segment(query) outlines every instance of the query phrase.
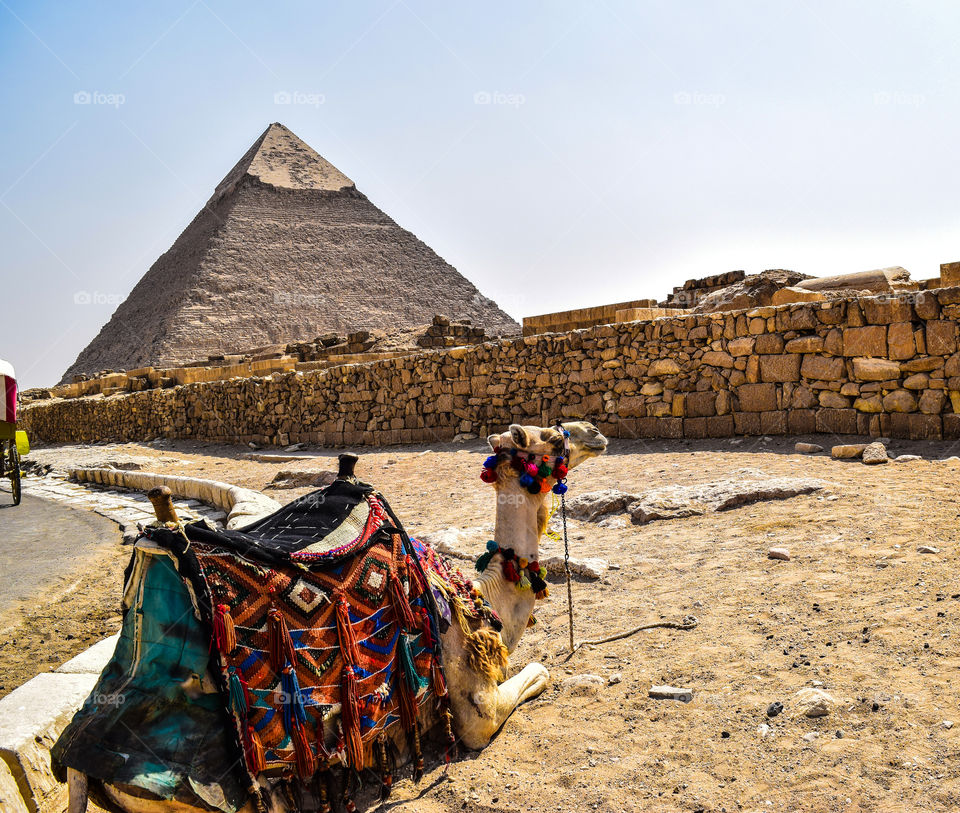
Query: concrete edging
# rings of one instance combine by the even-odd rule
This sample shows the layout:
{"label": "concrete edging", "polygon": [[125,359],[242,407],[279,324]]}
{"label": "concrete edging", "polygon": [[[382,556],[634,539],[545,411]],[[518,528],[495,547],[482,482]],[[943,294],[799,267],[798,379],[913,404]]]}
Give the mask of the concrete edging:
{"label": "concrete edging", "polygon": [[100,467],[96,468],[70,468],[67,475],[80,481],[125,488],[146,492],[155,487],[167,486],[175,497],[198,500],[214,506],[227,514],[226,529],[239,528],[279,509],[281,504],[259,492],[215,480]]}

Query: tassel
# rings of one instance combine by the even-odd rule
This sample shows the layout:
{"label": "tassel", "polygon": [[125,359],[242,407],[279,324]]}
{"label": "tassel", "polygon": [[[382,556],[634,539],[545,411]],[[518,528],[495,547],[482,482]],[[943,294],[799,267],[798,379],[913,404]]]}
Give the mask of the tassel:
{"label": "tassel", "polygon": [[229,693],[232,710],[236,716],[243,720],[247,717],[249,706],[249,693],[247,684],[243,680],[237,673],[235,668],[231,666],[228,670]]}
{"label": "tassel", "polygon": [[520,574],[520,578],[518,584],[519,588],[523,589],[527,589],[531,587],[531,582],[527,575],[527,570],[522,570]]}
{"label": "tassel", "polygon": [[214,637],[218,647],[223,654],[229,655],[236,649],[237,643],[235,628],[233,620],[230,614],[230,607],[226,604],[218,604],[215,608],[213,624]]}
{"label": "tassel", "polygon": [[425,609],[420,609],[417,614],[420,622],[421,640],[422,646],[429,650],[434,651],[436,646],[436,642],[434,638],[434,630],[433,621],[429,612]]}
{"label": "tassel", "polygon": [[448,766],[451,760],[457,757],[456,739],[453,732],[452,721],[452,713],[447,705],[444,711],[445,737],[446,741],[445,758],[445,762]]}
{"label": "tassel", "polygon": [[394,607],[395,616],[402,629],[408,631],[412,631],[416,629],[416,623],[406,595],[400,580],[395,571],[391,570],[390,577],[392,596]]}
{"label": "tassel", "polygon": [[406,571],[410,580],[411,588],[411,596],[416,597],[420,596],[427,590],[427,586],[424,582],[418,567],[412,565],[409,553],[405,558],[406,567]]}
{"label": "tassel", "polygon": [[353,666],[359,664],[359,654],[351,622],[350,622],[348,605],[341,592],[337,602],[336,613],[336,621],[341,655],[345,665]]}
{"label": "tassel", "polygon": [[410,644],[411,636],[405,633],[401,633],[398,642],[398,652],[401,669],[407,686],[415,697],[427,684],[427,680],[421,676],[417,672],[415,663]]}
{"label": "tassel", "polygon": [[348,761],[354,770],[359,771],[364,769],[363,749],[360,724],[360,706],[356,672],[351,665],[344,665],[341,682],[341,719],[344,738],[344,747]]}
{"label": "tassel", "polygon": [[549,588],[545,587],[541,590],[536,592],[535,597],[536,599],[541,600],[545,599],[549,597]]}
{"label": "tassel", "polygon": [[255,777],[264,770],[266,765],[264,748],[252,724],[248,723],[245,729],[245,734],[244,741],[246,759],[249,772]]}
{"label": "tassel", "polygon": [[421,749],[419,726],[415,726],[413,733],[414,766],[414,782],[417,783],[421,780],[424,772],[424,762]]}
{"label": "tassel", "polygon": [[295,722],[293,729],[289,734],[294,747],[296,765],[300,779],[306,781],[312,776],[315,770],[315,763],[314,756],[307,738],[306,728],[303,723]]}
{"label": "tassel", "polygon": [[445,698],[449,695],[443,671],[437,658],[431,658],[431,668],[432,690],[438,700]]}
{"label": "tassel", "polygon": [[329,802],[327,785],[328,775],[328,771],[324,771],[318,775],[315,785],[318,804],[318,813],[332,813],[332,809]]}
{"label": "tassel", "polygon": [[279,609],[274,608],[269,611],[267,624],[268,628],[268,649],[270,665],[275,673],[280,674],[288,663],[292,664],[295,660],[294,649],[286,621]]}
{"label": "tassel", "polygon": [[505,560],[502,567],[504,577],[509,581],[514,583],[518,582],[520,578],[513,560]]}
{"label": "tassel", "polygon": [[477,558],[475,565],[477,571],[482,573],[486,570],[492,558],[500,548],[495,541],[491,540],[487,542],[487,550]]}
{"label": "tassel", "polygon": [[291,666],[286,666],[281,673],[281,687],[283,694],[283,718],[285,727],[288,733],[292,735],[292,731],[295,726],[306,722],[306,713],[296,673]]}
{"label": "tassel", "polygon": [[378,766],[381,776],[381,792],[380,797],[382,803],[389,797],[391,792],[393,779],[387,757],[387,747],[385,735],[381,735],[378,739],[376,743]]}

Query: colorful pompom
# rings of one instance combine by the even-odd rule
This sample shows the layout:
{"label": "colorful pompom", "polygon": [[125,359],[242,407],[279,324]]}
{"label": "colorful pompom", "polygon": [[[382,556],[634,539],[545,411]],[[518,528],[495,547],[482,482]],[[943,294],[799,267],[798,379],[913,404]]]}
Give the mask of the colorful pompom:
{"label": "colorful pompom", "polygon": [[536,464],[531,462],[526,464],[525,469],[526,473],[532,477],[536,477],[538,473],[538,468]]}
{"label": "colorful pompom", "polygon": [[519,479],[519,483],[522,487],[527,488],[534,482],[534,478],[530,474],[526,473],[521,475]]}
{"label": "colorful pompom", "polygon": [[485,469],[494,469],[498,464],[498,455],[489,455],[485,460],[483,465]]}
{"label": "colorful pompom", "polygon": [[490,484],[496,483],[498,479],[497,473],[494,469],[486,468],[481,471],[480,479],[484,482]]}
{"label": "colorful pompom", "polygon": [[559,482],[554,485],[552,489],[553,493],[558,495],[562,495],[566,493],[568,489],[567,485],[561,482]]}
{"label": "colorful pompom", "polygon": [[568,473],[568,467],[563,463],[558,463],[554,468],[553,473],[555,477],[559,480],[565,478]]}

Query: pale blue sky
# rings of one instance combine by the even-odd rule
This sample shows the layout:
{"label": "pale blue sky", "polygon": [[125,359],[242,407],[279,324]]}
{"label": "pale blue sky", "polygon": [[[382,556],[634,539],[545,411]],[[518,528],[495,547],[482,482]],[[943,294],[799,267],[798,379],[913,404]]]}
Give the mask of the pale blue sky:
{"label": "pale blue sky", "polygon": [[[195,215],[221,178],[271,121],[281,121],[353,179],[366,196],[430,245],[517,318],[541,312],[665,294],[688,277],[779,266],[819,275],[903,264],[918,279],[937,275],[939,262],[960,259],[957,135],[960,130],[960,7],[951,2],[682,2],[419,2],[412,0],[343,3],[174,0],[162,3],[55,3],[0,0],[0,154],[1,355],[16,364],[23,386],[52,385],[143,274]],[[276,104],[277,94],[290,93],[301,103]]]}

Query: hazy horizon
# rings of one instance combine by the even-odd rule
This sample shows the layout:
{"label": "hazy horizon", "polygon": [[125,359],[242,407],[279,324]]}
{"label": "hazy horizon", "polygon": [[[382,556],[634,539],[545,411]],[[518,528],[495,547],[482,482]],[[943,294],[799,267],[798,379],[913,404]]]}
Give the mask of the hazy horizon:
{"label": "hazy horizon", "polygon": [[0,93],[8,121],[0,134],[0,235],[4,248],[0,356],[14,363],[23,387],[53,385],[154,262],[196,215],[220,180],[271,122],[280,121],[346,174],[373,203],[430,246],[514,317],[640,298],[662,298],[683,280],[738,269],[786,268],[819,276],[902,264],[918,280],[938,275],[940,263],[960,259],[951,141],[960,117],[955,48],[960,16],[948,2],[734,3],[492,3],[479,8],[397,0],[349,6],[300,2],[263,6],[202,0],[152,7],[105,3],[96,10],[0,0],[0,62],[7,78]]}

